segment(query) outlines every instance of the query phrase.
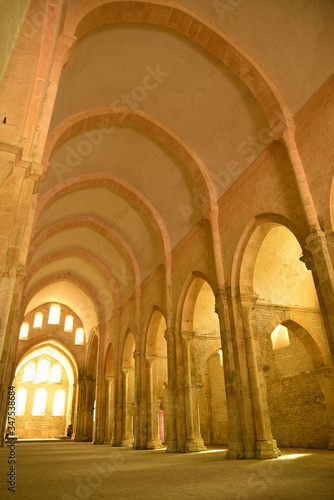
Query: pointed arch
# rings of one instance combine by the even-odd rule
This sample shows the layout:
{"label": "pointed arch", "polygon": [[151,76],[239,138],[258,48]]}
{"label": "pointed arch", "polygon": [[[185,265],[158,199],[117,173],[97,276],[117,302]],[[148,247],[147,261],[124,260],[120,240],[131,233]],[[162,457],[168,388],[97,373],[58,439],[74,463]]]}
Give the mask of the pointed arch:
{"label": "pointed arch", "polygon": [[208,277],[201,272],[195,271],[190,273],[184,284],[180,294],[176,315],[176,326],[181,330],[186,330],[193,331],[193,318],[195,305],[200,291],[203,286],[204,282],[207,282],[215,296],[214,288]]}
{"label": "pointed arch", "polygon": [[69,117],[54,128],[49,135],[46,143],[43,160],[45,164],[49,164],[52,154],[66,139],[87,129],[87,121],[89,118],[89,129],[99,127],[101,135],[106,127],[119,124],[136,127],[145,132],[160,142],[176,156],[186,167],[194,181],[201,195],[203,204],[203,212],[213,203],[217,202],[217,198],[214,186],[208,170],[197,153],[185,142],[183,138],[170,129],[169,127],[143,111],[135,109],[120,107],[122,108],[103,108],[86,111]]}
{"label": "pointed arch", "polygon": [[271,127],[285,128],[288,122],[292,122],[292,116],[282,96],[274,83],[259,64],[244,50],[214,25],[187,8],[175,2],[154,0],[129,1],[101,0],[98,5],[94,2],[86,0],[74,7],[69,13],[65,22],[65,32],[78,39],[91,30],[102,25],[118,22],[125,22],[148,23],[172,29],[184,35],[207,50],[221,61],[243,81],[257,100],[266,116]]}
{"label": "pointed arch", "polygon": [[280,225],[285,227],[293,233],[302,248],[304,244],[304,239],[306,235],[300,230],[288,219],[280,214],[270,213],[266,213],[255,216],[251,219],[244,230],[237,246],[233,260],[231,278],[231,289],[234,296],[239,293],[252,294],[253,288],[253,274],[255,263],[259,249],[264,239],[272,228]]}
{"label": "pointed arch", "polygon": [[319,346],[316,340],[317,336],[310,325],[305,323],[305,321],[299,316],[297,312],[289,311],[284,311],[273,318],[267,325],[264,330],[264,340],[269,343],[271,334],[278,325],[282,325],[294,333],[297,338],[301,341],[311,360],[314,369],[322,368],[326,365],[326,361],[328,361],[328,356],[323,346]]}
{"label": "pointed arch", "polygon": [[[25,287],[28,287],[30,279],[44,266],[50,263],[70,257],[77,257],[85,261],[89,265],[96,269],[101,276],[106,279],[113,295],[114,305],[116,308],[120,307],[120,293],[115,278],[106,266],[98,259],[82,249],[76,248],[71,248],[64,251],[56,252],[41,259],[31,268],[30,268],[26,278]],[[59,232],[61,232],[60,228]]]}
{"label": "pointed arch", "polygon": [[171,250],[171,245],[169,235],[166,227],[159,213],[149,200],[138,190],[125,181],[111,174],[99,173],[94,174],[85,174],[65,181],[51,189],[39,200],[36,208],[34,225],[35,229],[39,219],[46,209],[57,200],[70,193],[85,189],[97,187],[102,187],[106,189],[114,190],[124,196],[138,208],[149,221],[153,229],[163,255],[168,254]]}
{"label": "pointed arch", "polygon": [[153,306],[145,323],[144,334],[142,340],[142,352],[145,352],[146,354],[166,356],[167,343],[164,337],[164,333],[167,327],[166,320],[161,310],[158,306]]}

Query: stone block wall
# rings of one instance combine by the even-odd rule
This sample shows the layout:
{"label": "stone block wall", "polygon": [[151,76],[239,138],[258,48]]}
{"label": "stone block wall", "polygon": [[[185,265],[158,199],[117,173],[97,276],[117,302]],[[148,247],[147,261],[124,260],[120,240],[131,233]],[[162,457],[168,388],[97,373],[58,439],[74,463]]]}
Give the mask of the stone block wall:
{"label": "stone block wall", "polygon": [[[268,404],[273,436],[278,441],[278,446],[287,447],[328,448],[329,426],[325,398],[313,370],[312,361],[303,344],[292,331],[288,329],[290,345],[273,349],[272,341],[263,342],[264,329],[271,319],[277,315],[279,308],[268,306],[257,308],[256,313],[258,330],[260,337],[261,347],[266,346],[266,352],[262,351],[262,358],[264,362]],[[320,313],[315,311],[300,310],[296,309],[294,314],[299,314],[301,318],[309,324],[317,339],[323,338],[324,333]]]}

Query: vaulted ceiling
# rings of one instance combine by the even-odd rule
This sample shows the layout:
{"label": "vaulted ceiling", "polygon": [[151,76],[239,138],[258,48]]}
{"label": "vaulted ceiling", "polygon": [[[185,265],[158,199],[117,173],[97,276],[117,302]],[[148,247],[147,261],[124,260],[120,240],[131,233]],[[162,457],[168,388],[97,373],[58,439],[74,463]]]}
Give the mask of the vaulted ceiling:
{"label": "vaulted ceiling", "polygon": [[223,195],[272,141],[268,131],[281,119],[282,112],[293,117],[319,89],[334,71],[334,3],[329,0],[265,0],[240,1],[182,0],[178,2],[156,1],[146,2],[69,0],[63,33],[77,38],[71,58],[62,72],[43,160],[51,163],[39,194],[34,236],[29,255],[29,271],[26,294],[31,297],[30,311],[40,303],[56,300],[66,303],[86,320],[87,330],[96,323],[94,297],[107,312],[127,300],[163,259],[198,223],[207,209]]}

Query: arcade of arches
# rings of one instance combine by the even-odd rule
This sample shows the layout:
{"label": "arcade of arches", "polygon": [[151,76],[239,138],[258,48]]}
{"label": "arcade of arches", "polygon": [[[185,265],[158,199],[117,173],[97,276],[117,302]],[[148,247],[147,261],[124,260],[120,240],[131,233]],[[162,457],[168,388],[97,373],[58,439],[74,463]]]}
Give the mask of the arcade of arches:
{"label": "arcade of arches", "polygon": [[284,446],[334,449],[334,30],[334,3],[328,0],[234,1],[162,0],[13,0],[2,5],[0,96],[0,273],[0,405],[2,446],[6,424],[9,385],[16,386],[16,434],[23,438],[47,438],[65,435],[68,424],[73,424],[73,440],[141,449],[167,448],[167,452],[199,452],[211,445],[225,445],[228,458],[276,458]]}

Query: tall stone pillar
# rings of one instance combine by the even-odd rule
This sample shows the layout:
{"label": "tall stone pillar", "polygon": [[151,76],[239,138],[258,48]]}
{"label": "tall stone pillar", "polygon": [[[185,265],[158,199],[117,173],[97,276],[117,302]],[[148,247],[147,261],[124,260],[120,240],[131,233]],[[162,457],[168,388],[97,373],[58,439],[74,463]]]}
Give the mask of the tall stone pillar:
{"label": "tall stone pillar", "polygon": [[123,437],[123,408],[124,404],[123,397],[124,392],[123,389],[123,372],[121,366],[115,364],[115,382],[114,389],[115,401],[114,405],[115,411],[115,437],[114,442],[115,446],[121,446],[121,442]]}
{"label": "tall stone pillar", "polygon": [[194,336],[194,332],[183,331],[181,332],[182,338],[183,351],[184,359],[184,381],[185,399],[186,421],[186,443],[185,452],[196,452],[200,451],[199,445],[195,438],[194,417],[193,396],[193,392],[191,372],[191,360],[190,347]]}
{"label": "tall stone pillar", "polygon": [[2,417],[0,423],[0,429],[1,433],[0,438],[0,442],[1,446],[4,446],[4,434],[8,411],[8,388],[12,383],[16,369],[15,362],[16,352],[20,328],[23,315],[20,311],[20,304],[22,295],[23,283],[25,276],[25,268],[18,266],[16,281],[12,298],[12,305],[9,317],[6,331],[5,340],[2,351],[0,366],[0,414]]}
{"label": "tall stone pillar", "polygon": [[319,219],[301,159],[295,137],[295,124],[292,120],[288,120],[282,127],[272,131],[273,136],[284,144],[289,155],[306,221],[308,226],[309,234],[305,240],[305,247],[304,254],[302,259],[305,263],[308,269],[312,270],[326,331],[327,336],[333,360],[334,360],[334,270],[325,234],[320,225]]}
{"label": "tall stone pillar", "polygon": [[204,445],[204,441],[201,433],[200,422],[200,415],[199,396],[204,383],[198,381],[194,383],[193,392],[193,404],[194,426],[194,437],[197,442],[199,446],[199,451],[206,451],[206,446]]}
{"label": "tall stone pillar", "polygon": [[129,409],[129,376],[131,368],[122,367],[122,374],[123,396],[123,418],[122,435],[121,446],[128,447],[133,447],[133,435],[131,430],[130,432],[129,418],[130,420]]}
{"label": "tall stone pillar", "polygon": [[324,394],[328,419],[330,427],[329,432],[329,438],[328,449],[334,450],[334,367],[323,367],[312,370],[318,381],[321,388]]}
{"label": "tall stone pillar", "polygon": [[168,379],[168,390],[169,412],[169,424],[170,422],[167,446],[167,452],[178,452],[177,427],[177,394],[176,365],[176,357],[175,334],[175,329],[171,327],[168,327],[165,332],[165,338],[167,342],[167,357]]}
{"label": "tall stone pillar", "polygon": [[235,459],[244,458],[244,445],[242,436],[241,421],[237,387],[237,382],[235,356],[235,351],[237,348],[236,342],[232,336],[229,319],[229,309],[226,294],[220,291],[216,297],[216,309],[219,319],[223,356],[223,365],[225,385],[227,408],[229,427],[229,433],[228,450],[225,458]]}
{"label": "tall stone pillar", "polygon": [[114,436],[114,410],[113,412],[114,404],[114,377],[106,374],[105,379],[107,388],[106,389],[106,402],[105,425],[105,433],[104,444],[113,444]]}
{"label": "tall stone pillar", "polygon": [[133,445],[135,449],[141,449],[141,357],[142,357],[139,351],[134,351],[133,355],[135,362],[135,382],[134,380],[135,388],[135,398],[134,421],[134,441]]}
{"label": "tall stone pillar", "polygon": [[85,409],[84,432],[84,436],[83,441],[93,441],[93,429],[94,425],[93,418],[94,411],[95,389],[96,389],[95,380],[86,377],[85,382],[86,387],[85,398]]}
{"label": "tall stone pillar", "polygon": [[86,412],[86,385],[84,377],[79,376],[77,383],[76,398],[76,408],[74,417],[73,428],[73,435],[74,441],[83,441],[84,439],[85,418]]}
{"label": "tall stone pillar", "polygon": [[76,386],[74,383],[68,390],[68,400],[67,407],[66,424],[66,428],[68,424],[72,424],[73,427],[73,421],[75,406],[76,390]]}
{"label": "tall stone pillar", "polygon": [[93,444],[103,444],[105,436],[105,425],[106,421],[105,417],[106,409],[106,390],[107,386],[104,373],[104,345],[105,329],[105,325],[100,325],[99,328],[98,349],[98,353],[96,375],[95,404],[95,416],[94,429]]}
{"label": "tall stone pillar", "polygon": [[160,447],[154,438],[154,405],[153,372],[153,364],[157,356],[148,354],[146,356],[147,375],[146,379],[147,383],[146,399],[147,403],[147,432],[146,449],[155,449]]}
{"label": "tall stone pillar", "polygon": [[276,441],[273,441],[267,403],[265,384],[263,373],[259,373],[261,361],[257,359],[261,356],[258,344],[255,315],[255,305],[257,298],[252,296],[243,297],[239,297],[239,305],[243,321],[244,335],[249,381],[251,393],[255,431],[255,458],[277,458],[278,453]]}
{"label": "tall stone pillar", "polygon": [[331,260],[325,235],[313,232],[305,240],[306,244],[301,259],[304,263],[309,271],[311,269],[313,277],[326,332],[327,338],[331,353],[332,359],[334,362],[334,277],[333,264]]}

